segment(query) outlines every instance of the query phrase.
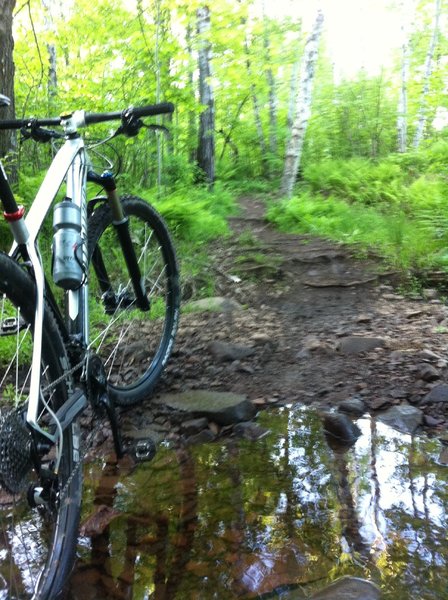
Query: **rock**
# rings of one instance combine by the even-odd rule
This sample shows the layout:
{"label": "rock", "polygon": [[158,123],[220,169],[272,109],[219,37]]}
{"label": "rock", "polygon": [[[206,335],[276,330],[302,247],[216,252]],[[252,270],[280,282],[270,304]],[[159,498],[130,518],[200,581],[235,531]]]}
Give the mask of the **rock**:
{"label": "rock", "polygon": [[353,423],[349,417],[343,413],[331,412],[324,412],[321,416],[323,420],[324,428],[325,433],[339,443],[343,445],[352,445],[361,434],[361,432],[357,425]]}
{"label": "rock", "polygon": [[239,437],[242,437],[249,440],[254,441],[258,440],[264,437],[270,433],[269,429],[262,427],[255,423],[248,421],[250,422],[242,422],[235,425],[233,429],[234,433]]}
{"label": "rock", "polygon": [[224,392],[215,392],[204,390],[193,390],[177,394],[166,394],[153,401],[165,405],[172,409],[187,412],[199,417],[204,417],[220,425],[229,425],[237,422],[250,420],[256,414],[256,410],[253,404],[243,395]]}
{"label": "rock", "polygon": [[372,410],[378,410],[384,408],[389,405],[391,404],[391,400],[382,396],[374,398],[370,401],[369,405]]}
{"label": "rock", "polygon": [[184,308],[185,312],[230,312],[242,310],[242,306],[236,301],[232,299],[223,297],[211,297],[197,300],[186,304]]}
{"label": "rock", "polygon": [[438,291],[435,289],[429,288],[425,288],[427,289],[423,289],[422,292],[423,297],[427,300],[433,300],[438,298]]}
{"label": "rock", "polygon": [[198,418],[185,421],[180,425],[182,430],[186,435],[190,436],[197,433],[202,430],[208,427],[208,419],[204,417]]}
{"label": "rock", "polygon": [[425,363],[417,366],[417,374],[419,378],[425,381],[431,382],[436,380],[440,378],[440,374],[438,370],[432,365]]}
{"label": "rock", "polygon": [[424,397],[423,402],[432,403],[442,403],[448,402],[448,384],[441,384],[432,388],[430,392]]}
{"label": "rock", "polygon": [[434,352],[428,349],[423,349],[419,354],[421,359],[436,362],[443,358],[442,357]]}
{"label": "rock", "polygon": [[186,441],[187,446],[207,443],[212,442],[215,438],[215,434],[209,429],[205,429],[197,433],[188,437]]}
{"label": "rock", "polygon": [[439,459],[438,457],[438,462],[443,465],[446,466],[448,465],[448,447],[443,447],[440,452]]}
{"label": "rock", "polygon": [[342,412],[352,416],[359,417],[363,415],[366,411],[366,406],[364,402],[361,398],[355,396],[341,402],[338,407],[338,410]]}
{"label": "rock", "polygon": [[215,340],[215,341],[209,343],[207,348],[217,361],[223,362],[227,361],[231,362],[251,356],[255,351],[253,348],[244,346],[231,344]]}
{"label": "rock", "polygon": [[254,343],[254,345],[262,345],[266,344],[274,342],[273,341],[272,336],[269,335],[265,333],[260,332],[256,332],[250,336],[250,341]]}
{"label": "rock", "polygon": [[372,316],[368,314],[362,313],[355,318],[355,321],[358,323],[368,323],[372,321]]}
{"label": "rock", "polygon": [[428,415],[424,415],[424,424],[428,426],[429,427],[436,427],[444,422],[443,419],[432,417],[434,416]]}
{"label": "rock", "polygon": [[378,419],[382,422],[399,431],[409,434],[414,433],[421,424],[423,420],[423,412],[419,409],[410,405],[402,405],[398,406],[394,406],[382,413],[378,415]]}
{"label": "rock", "polygon": [[165,438],[161,433],[161,429],[156,429],[156,426],[150,426],[140,429],[129,430],[127,429],[123,430],[123,435],[128,438],[134,440],[145,439],[150,438],[153,442],[157,444],[161,442]]}
{"label": "rock", "polygon": [[345,576],[338,579],[322,590],[315,593],[311,596],[311,600],[380,600],[381,596],[381,591],[379,587],[370,581],[355,577]]}
{"label": "rock", "polygon": [[403,388],[395,388],[391,390],[390,389],[389,395],[394,399],[403,399],[407,398],[409,394],[407,390]]}
{"label": "rock", "polygon": [[355,336],[349,336],[340,340],[337,345],[337,349],[344,354],[357,354],[370,351],[376,348],[383,347],[385,346],[385,340],[382,338]]}

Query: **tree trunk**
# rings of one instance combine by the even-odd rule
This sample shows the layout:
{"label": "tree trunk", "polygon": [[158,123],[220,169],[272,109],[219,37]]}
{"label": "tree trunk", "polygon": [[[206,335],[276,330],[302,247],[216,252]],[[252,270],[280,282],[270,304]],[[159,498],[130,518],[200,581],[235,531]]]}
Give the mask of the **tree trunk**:
{"label": "tree trunk", "polygon": [[287,127],[289,131],[291,130],[293,125],[296,109],[296,102],[298,81],[300,69],[300,60],[298,59],[293,65],[291,74],[290,85],[290,91],[288,107],[287,122]]}
{"label": "tree trunk", "polygon": [[272,155],[275,155],[277,151],[277,108],[276,85],[271,63],[270,39],[267,19],[265,13],[265,3],[263,0],[263,41],[265,53],[266,67],[266,76],[268,85],[269,111],[269,149]]}
{"label": "tree trunk", "polygon": [[[0,108],[0,119],[11,119],[15,117],[14,91],[14,70],[13,53],[14,43],[12,33],[12,17],[15,4],[15,0],[0,0],[0,93],[5,95],[10,98],[12,104],[8,107]],[[4,157],[9,152],[15,151],[16,147],[16,138],[14,132],[10,131],[0,131],[0,157]]]}
{"label": "tree trunk", "polygon": [[418,148],[422,140],[427,118],[426,103],[426,99],[429,89],[430,78],[432,73],[433,59],[435,49],[437,42],[439,30],[439,24],[442,0],[436,0],[435,5],[435,11],[433,25],[433,30],[430,43],[426,57],[424,73],[424,82],[420,100],[420,104],[416,126],[416,130],[413,142],[413,147]]}
{"label": "tree trunk", "polygon": [[262,124],[260,108],[256,90],[256,87],[253,82],[253,78],[249,47],[248,39],[246,33],[244,44],[244,48],[246,56],[246,68],[250,85],[250,89],[254,112],[255,123],[260,150],[262,163],[265,165],[267,150],[263,129]]}
{"label": "tree trunk", "polygon": [[283,175],[281,185],[281,194],[291,197],[300,164],[301,157],[308,121],[311,113],[312,91],[315,69],[318,53],[319,42],[323,24],[323,13],[319,11],[312,31],[306,43],[303,56],[298,95],[297,94],[296,111],[289,141],[286,152]]}
{"label": "tree trunk", "polygon": [[[56,47],[54,43],[47,43],[48,61],[48,76],[47,83],[48,105],[49,114],[53,112],[55,101],[57,97],[57,64]],[[55,31],[54,25],[53,14],[57,9],[54,0],[42,0],[42,4],[44,9],[44,25],[46,33]]]}
{"label": "tree trunk", "polygon": [[197,32],[200,39],[198,54],[199,74],[199,94],[201,104],[207,107],[203,111],[200,116],[198,148],[198,165],[205,175],[206,180],[211,187],[214,181],[215,171],[215,141],[214,137],[215,121],[215,112],[213,91],[211,85],[211,56],[210,43],[207,37],[210,30],[210,12],[208,6],[203,6],[197,10]]}
{"label": "tree trunk", "polygon": [[[188,143],[189,163],[197,163],[197,152],[196,141],[198,133],[197,130],[197,118],[194,110],[190,109],[188,113]],[[187,51],[190,59],[190,63],[188,67],[188,82],[192,95],[194,95],[194,89],[193,84],[194,80],[193,65],[192,30],[190,23],[188,23],[186,31],[186,39]]]}
{"label": "tree trunk", "polygon": [[410,59],[409,54],[409,44],[408,39],[403,36],[402,51],[401,78],[401,84],[398,108],[397,128],[398,144],[398,151],[402,153],[406,152],[407,148],[407,90],[409,70],[409,63]]}

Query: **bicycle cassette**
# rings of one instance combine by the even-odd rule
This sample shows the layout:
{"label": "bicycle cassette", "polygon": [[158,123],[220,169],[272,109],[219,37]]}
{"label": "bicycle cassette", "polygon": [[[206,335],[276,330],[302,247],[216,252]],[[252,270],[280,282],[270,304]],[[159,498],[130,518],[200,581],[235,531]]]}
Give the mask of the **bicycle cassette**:
{"label": "bicycle cassette", "polygon": [[33,465],[31,456],[32,440],[31,433],[26,427],[21,417],[16,410],[5,410],[0,413],[0,483],[2,487],[12,494],[18,493],[24,489],[27,474],[31,469]]}

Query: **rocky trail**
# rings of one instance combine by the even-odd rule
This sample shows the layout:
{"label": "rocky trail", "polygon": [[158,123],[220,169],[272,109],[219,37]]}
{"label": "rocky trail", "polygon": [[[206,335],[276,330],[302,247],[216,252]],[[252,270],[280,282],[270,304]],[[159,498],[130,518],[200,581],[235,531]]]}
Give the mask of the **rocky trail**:
{"label": "rocky trail", "polygon": [[[246,398],[254,409],[236,417],[238,421],[250,419],[256,411],[268,406],[295,403],[333,409],[347,402],[373,413],[381,413],[402,430],[413,432],[419,428],[425,428],[442,437],[448,424],[448,309],[434,289],[425,289],[415,298],[404,297],[391,283],[391,277],[378,259],[359,260],[354,249],[306,235],[292,235],[279,232],[264,220],[264,203],[250,198],[241,200],[241,215],[231,218],[232,236],[214,249],[212,262],[217,280],[217,297],[193,302],[186,301],[174,352],[154,397],[145,405],[124,415],[125,432],[129,435],[142,427],[162,437],[189,439],[193,442],[207,441],[235,431],[229,420],[216,419],[205,411],[191,409],[192,414],[178,411],[194,390],[233,393]],[[246,434],[257,436],[254,425]],[[203,402],[213,402],[213,396],[206,396]],[[187,282],[187,287],[194,287],[194,282]]]}

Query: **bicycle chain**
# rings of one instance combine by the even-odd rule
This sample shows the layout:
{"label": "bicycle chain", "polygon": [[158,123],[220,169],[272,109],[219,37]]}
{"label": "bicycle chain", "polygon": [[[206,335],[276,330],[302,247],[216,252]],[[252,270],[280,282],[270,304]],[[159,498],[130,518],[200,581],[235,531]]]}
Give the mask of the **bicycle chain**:
{"label": "bicycle chain", "polygon": [[[83,450],[79,449],[79,459],[64,485],[59,492],[59,505],[61,505],[65,499],[69,488],[73,480],[84,463],[85,458],[93,440],[98,432],[103,423],[98,419],[95,426],[87,436],[86,441],[83,445],[84,449]],[[68,377],[74,374],[75,372],[86,364],[86,358],[85,358],[70,369],[65,371],[63,375],[53,381],[47,386],[41,390],[41,393],[45,393],[50,390],[55,388],[60,383],[64,381]],[[82,435],[80,431],[80,443],[82,440]]]}
{"label": "bicycle chain", "polygon": [[[83,465],[85,456],[86,456],[91,444],[99,430],[102,424],[100,420],[98,419],[95,426],[92,430],[88,435],[84,444],[84,448],[82,452],[80,447],[79,459],[75,467],[70,474],[67,480],[62,488],[59,492],[59,505],[61,505],[65,499],[69,488],[74,478],[77,474],[79,470]],[[82,435],[80,431],[80,440],[81,442]]]}

